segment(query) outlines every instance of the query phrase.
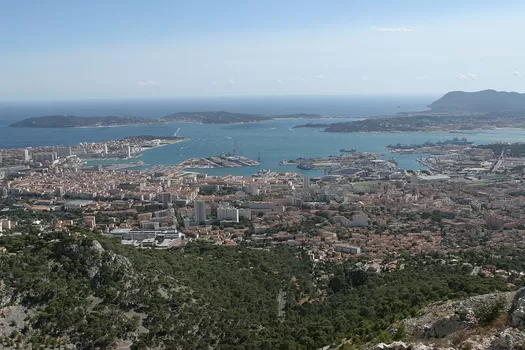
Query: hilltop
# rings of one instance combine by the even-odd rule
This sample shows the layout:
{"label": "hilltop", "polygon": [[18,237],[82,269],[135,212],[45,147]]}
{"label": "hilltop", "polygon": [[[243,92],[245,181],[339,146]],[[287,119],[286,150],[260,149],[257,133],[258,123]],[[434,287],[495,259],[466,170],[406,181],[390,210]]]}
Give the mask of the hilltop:
{"label": "hilltop", "polygon": [[30,118],[11,124],[10,127],[43,128],[64,128],[87,127],[103,127],[132,125],[153,124],[162,124],[176,122],[185,122],[215,124],[250,123],[266,121],[276,119],[298,119],[321,118],[321,116],[316,114],[267,115],[242,113],[234,113],[222,111],[216,111],[214,112],[180,112],[157,118],[148,118],[128,116],[87,117],[83,117],[68,115],[56,115]]}
{"label": "hilltop", "polygon": [[482,90],[484,91],[472,92],[454,91],[446,94],[436,101],[429,105],[432,112],[439,113],[480,113],[503,112],[525,112],[525,94],[510,92],[490,90]]}

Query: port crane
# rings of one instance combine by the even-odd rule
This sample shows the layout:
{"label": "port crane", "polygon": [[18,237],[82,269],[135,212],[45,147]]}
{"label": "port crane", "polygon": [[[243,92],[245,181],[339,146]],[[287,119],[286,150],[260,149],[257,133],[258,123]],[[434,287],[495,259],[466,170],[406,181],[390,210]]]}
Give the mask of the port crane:
{"label": "port crane", "polygon": [[173,135],[175,137],[177,137],[178,133],[180,130],[180,129],[179,127]]}

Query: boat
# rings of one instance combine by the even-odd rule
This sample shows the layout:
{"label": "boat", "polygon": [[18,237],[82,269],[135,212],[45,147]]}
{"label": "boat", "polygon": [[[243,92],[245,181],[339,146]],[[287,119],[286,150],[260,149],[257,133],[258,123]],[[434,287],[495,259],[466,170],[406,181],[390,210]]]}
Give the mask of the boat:
{"label": "boat", "polygon": [[279,160],[279,165],[292,165],[296,164],[296,161],[294,160],[281,160],[280,162]]}
{"label": "boat", "polygon": [[252,177],[262,177],[271,173],[271,170],[269,169],[260,169],[262,170],[258,170],[256,173],[252,174]]}
{"label": "boat", "polygon": [[299,163],[297,166],[297,168],[304,170],[310,170],[315,169],[315,166],[313,164],[309,163]]}
{"label": "boat", "polygon": [[346,149],[348,148],[345,148],[338,150],[342,153],[355,153],[356,151],[356,149],[354,148]]}

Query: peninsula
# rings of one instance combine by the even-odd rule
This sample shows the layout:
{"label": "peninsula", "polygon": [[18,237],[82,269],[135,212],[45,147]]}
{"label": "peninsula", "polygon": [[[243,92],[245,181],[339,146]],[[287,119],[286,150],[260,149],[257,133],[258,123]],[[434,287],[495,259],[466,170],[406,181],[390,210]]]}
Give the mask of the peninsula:
{"label": "peninsula", "polygon": [[299,114],[283,115],[269,115],[259,114],[237,113],[233,113],[221,111],[216,111],[214,112],[178,112],[159,119],[165,122],[188,122],[193,123],[216,124],[250,123],[259,122],[277,119],[313,119],[322,118],[322,116],[317,114],[307,114],[303,113]]}
{"label": "peninsula", "polygon": [[139,117],[127,116],[88,117],[81,117],[69,115],[53,115],[49,116],[37,117],[25,119],[10,125],[10,127],[42,128],[70,128],[93,127],[106,127],[132,125],[149,124],[158,124],[160,120],[156,119]]}
{"label": "peninsula", "polygon": [[401,113],[394,116],[385,116],[371,117],[367,119],[347,122],[324,124],[315,124],[311,123],[295,126],[295,128],[320,128],[327,132],[436,132],[464,130],[484,130],[502,128],[525,128],[525,95],[512,92],[500,92],[492,90],[487,90],[476,92],[462,92],[458,91],[448,93],[438,100],[429,105],[430,111],[419,112]]}
{"label": "peninsula", "polygon": [[69,115],[57,115],[38,117],[25,119],[14,123],[9,126],[14,127],[37,128],[71,128],[94,127],[107,127],[137,125],[166,124],[169,123],[180,122],[214,124],[223,124],[246,123],[260,122],[277,119],[313,119],[324,118],[320,115],[314,114],[269,115],[241,113],[235,113],[219,111],[213,112],[181,112],[158,118],[150,118],[130,116],[85,117]]}
{"label": "peninsula", "polygon": [[481,114],[493,112],[525,112],[525,94],[510,92],[490,90],[482,90],[484,91],[472,92],[454,91],[446,94],[442,97],[428,106],[432,112],[439,113],[464,113],[468,114],[481,113]]}

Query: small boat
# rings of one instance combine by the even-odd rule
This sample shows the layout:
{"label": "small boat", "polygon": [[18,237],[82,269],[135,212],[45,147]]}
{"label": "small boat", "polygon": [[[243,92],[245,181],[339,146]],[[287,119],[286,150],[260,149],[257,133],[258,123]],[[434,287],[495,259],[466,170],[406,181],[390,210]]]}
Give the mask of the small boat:
{"label": "small boat", "polygon": [[345,148],[338,150],[342,153],[355,153],[356,151],[356,149],[354,148],[346,149],[348,148]]}

